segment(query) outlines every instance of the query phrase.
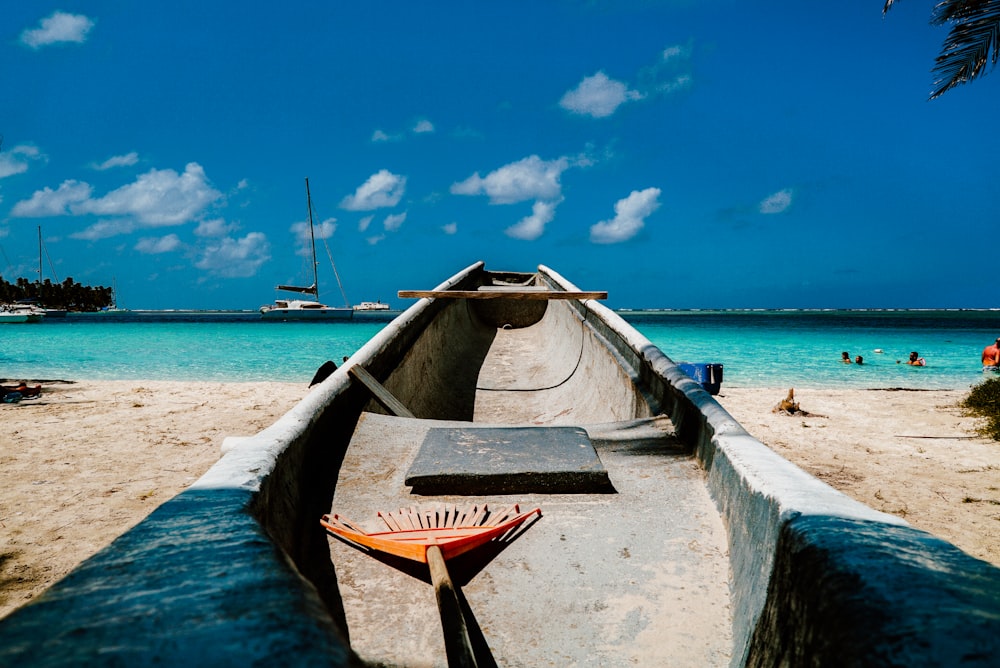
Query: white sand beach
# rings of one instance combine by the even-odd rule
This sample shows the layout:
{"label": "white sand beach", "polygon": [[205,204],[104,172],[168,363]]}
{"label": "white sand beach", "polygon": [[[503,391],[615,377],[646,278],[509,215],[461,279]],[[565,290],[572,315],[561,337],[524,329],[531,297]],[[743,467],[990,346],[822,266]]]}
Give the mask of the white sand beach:
{"label": "white sand beach", "polygon": [[30,600],[199,478],[218,459],[224,437],[254,434],[274,422],[309,391],[305,383],[243,383],[136,381],[82,381],[69,384],[43,384],[41,398],[0,405],[0,610],[0,618]]}
{"label": "white sand beach", "polygon": [[[272,423],[309,391],[305,384],[134,381],[122,382],[99,381],[44,385],[41,398],[0,407],[3,427],[0,450],[0,618],[27,602],[201,476],[218,458],[224,437],[253,434]],[[915,526],[953,542],[972,555],[1000,566],[1000,444],[977,438],[971,431],[975,419],[963,416],[957,405],[963,391],[804,390],[795,395],[804,410],[826,417],[793,417],[771,413],[788,389],[724,389],[717,399],[749,432],[810,473],[876,509],[899,515]]]}
{"label": "white sand beach", "polygon": [[787,395],[788,389],[735,389],[723,387],[718,401],[753,435],[787,459],[837,489],[875,509],[902,517],[912,525],[953,543],[971,555],[1000,566],[1000,443],[978,437],[973,430],[977,419],[964,415],[958,404],[968,392],[952,390],[800,390],[794,394],[802,409],[817,417],[796,417],[771,411]]}

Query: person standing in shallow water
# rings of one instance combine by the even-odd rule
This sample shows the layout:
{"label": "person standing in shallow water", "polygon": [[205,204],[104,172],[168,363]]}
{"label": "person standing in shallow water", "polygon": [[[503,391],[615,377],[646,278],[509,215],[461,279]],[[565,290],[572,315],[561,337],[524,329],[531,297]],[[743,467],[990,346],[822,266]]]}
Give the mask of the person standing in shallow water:
{"label": "person standing in shallow water", "polygon": [[852,362],[850,357],[849,352],[845,351],[843,352],[842,353],[842,357],[841,361],[846,364],[851,364]]}
{"label": "person standing in shallow water", "polygon": [[919,357],[919,353],[915,351],[912,351],[906,364],[914,366],[925,366],[926,364],[924,358]]}
{"label": "person standing in shallow water", "polygon": [[995,370],[1000,368],[1000,338],[997,338],[993,344],[984,348],[981,359],[984,370]]}

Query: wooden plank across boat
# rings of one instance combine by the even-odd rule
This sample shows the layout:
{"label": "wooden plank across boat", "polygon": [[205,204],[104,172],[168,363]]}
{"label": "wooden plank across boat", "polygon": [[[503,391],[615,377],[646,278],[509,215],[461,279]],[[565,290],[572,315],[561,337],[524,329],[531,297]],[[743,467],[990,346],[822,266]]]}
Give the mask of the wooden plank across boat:
{"label": "wooden plank across boat", "polygon": [[[850,499],[794,466],[751,436],[665,354],[599,301],[605,292],[581,290],[547,266],[532,272],[495,272],[476,262],[430,290],[401,292],[419,300],[371,339],[273,426],[237,442],[205,476],[29,605],[0,621],[0,665],[298,664],[303,665],[643,665],[993,665],[1000,652],[1000,570],[894,518]],[[424,514],[428,509],[516,507],[543,509],[500,537],[452,512]],[[383,508],[417,509],[385,515],[387,531],[371,530],[341,518],[369,518]],[[446,553],[468,539],[477,546],[462,553]],[[403,559],[393,551],[410,551],[422,560]]]}
{"label": "wooden plank across boat", "polygon": [[406,299],[419,298],[444,299],[508,299],[545,301],[546,300],[576,300],[607,299],[608,293],[604,291],[583,291],[553,290],[538,286],[532,287],[500,286],[481,286],[475,290],[402,290],[398,291],[398,297]]}

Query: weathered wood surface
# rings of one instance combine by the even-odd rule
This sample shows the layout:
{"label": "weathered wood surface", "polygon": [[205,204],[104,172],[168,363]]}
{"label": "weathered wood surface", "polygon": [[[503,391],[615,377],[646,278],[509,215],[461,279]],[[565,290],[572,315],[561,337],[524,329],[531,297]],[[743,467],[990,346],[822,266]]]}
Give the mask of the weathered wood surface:
{"label": "weathered wood surface", "polygon": [[402,290],[397,293],[400,299],[439,298],[464,299],[508,299],[531,300],[600,300],[607,299],[608,293],[604,291],[559,291],[542,288],[519,287],[511,289],[500,286],[484,286],[477,290]]}
{"label": "weathered wood surface", "polygon": [[433,545],[427,549],[427,560],[440,614],[449,668],[476,668],[477,664],[470,640],[466,623],[457,590],[447,569],[445,560],[439,546]]}
{"label": "weathered wood surface", "polygon": [[349,368],[348,372],[351,377],[359,381],[370,391],[377,402],[394,415],[401,417],[406,417],[413,418],[415,416],[373,376],[363,367],[358,364]]}

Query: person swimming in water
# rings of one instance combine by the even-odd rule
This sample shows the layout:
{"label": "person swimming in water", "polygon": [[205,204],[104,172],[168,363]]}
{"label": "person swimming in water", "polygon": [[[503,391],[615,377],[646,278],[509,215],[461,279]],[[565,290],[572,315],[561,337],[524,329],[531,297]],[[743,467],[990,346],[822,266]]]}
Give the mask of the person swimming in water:
{"label": "person swimming in water", "polygon": [[926,364],[924,358],[919,357],[919,353],[915,351],[912,351],[906,364],[914,366],[925,366]]}
{"label": "person swimming in water", "polygon": [[846,364],[851,364],[852,362],[850,357],[849,352],[845,351],[843,352],[842,353],[842,357],[841,361]]}

